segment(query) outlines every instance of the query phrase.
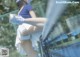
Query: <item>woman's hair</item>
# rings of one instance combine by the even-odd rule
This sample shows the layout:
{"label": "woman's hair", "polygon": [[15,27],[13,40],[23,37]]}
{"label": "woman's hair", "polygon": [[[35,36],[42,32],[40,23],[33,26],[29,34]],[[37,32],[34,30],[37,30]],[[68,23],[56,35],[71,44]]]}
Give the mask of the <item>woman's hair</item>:
{"label": "woman's hair", "polygon": [[17,2],[17,6],[20,8],[25,4],[29,3],[33,0],[28,0],[28,2],[25,2],[24,0],[20,0]]}
{"label": "woman's hair", "polygon": [[20,8],[24,5],[24,1],[20,0],[21,1],[17,2],[17,6]]}

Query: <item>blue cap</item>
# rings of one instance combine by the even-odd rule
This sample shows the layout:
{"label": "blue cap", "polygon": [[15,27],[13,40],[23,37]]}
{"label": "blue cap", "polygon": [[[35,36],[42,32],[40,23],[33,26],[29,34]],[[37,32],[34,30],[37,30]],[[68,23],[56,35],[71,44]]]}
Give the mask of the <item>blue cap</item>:
{"label": "blue cap", "polygon": [[[16,4],[17,3],[22,0],[16,0]],[[28,0],[27,4],[28,3],[29,3],[33,0]]]}
{"label": "blue cap", "polygon": [[22,0],[16,0],[16,4],[17,3]]}

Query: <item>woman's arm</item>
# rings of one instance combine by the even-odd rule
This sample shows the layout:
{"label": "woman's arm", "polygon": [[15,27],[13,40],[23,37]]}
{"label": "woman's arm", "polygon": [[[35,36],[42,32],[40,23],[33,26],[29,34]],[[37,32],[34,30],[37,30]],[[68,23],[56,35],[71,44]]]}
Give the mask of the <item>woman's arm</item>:
{"label": "woman's arm", "polygon": [[28,13],[30,14],[32,18],[36,18],[36,15],[34,11],[32,10]]}
{"label": "woman's arm", "polygon": [[23,23],[28,23],[32,25],[36,25],[41,23],[44,24],[47,20],[47,18],[41,18],[43,17],[39,18],[40,17],[36,18],[28,18],[23,20]]}
{"label": "woman's arm", "polygon": [[28,23],[32,25],[36,25],[42,23],[42,24],[46,22],[46,18],[37,18],[35,12],[32,10],[30,10],[29,13],[30,14],[32,18],[30,18],[24,19],[24,23]]}
{"label": "woman's arm", "polygon": [[34,18],[29,18],[25,19],[20,16],[17,16],[13,14],[10,14],[10,18],[9,19],[11,20],[8,20],[12,23],[18,24],[27,23],[32,25],[43,24],[46,22],[47,22],[47,18],[40,17]]}

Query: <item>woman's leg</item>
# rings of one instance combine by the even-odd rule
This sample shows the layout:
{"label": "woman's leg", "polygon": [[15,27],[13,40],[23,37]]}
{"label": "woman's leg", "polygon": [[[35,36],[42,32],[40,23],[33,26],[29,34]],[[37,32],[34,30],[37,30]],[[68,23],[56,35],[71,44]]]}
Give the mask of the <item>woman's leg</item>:
{"label": "woman's leg", "polygon": [[38,57],[38,53],[32,48],[32,44],[31,40],[23,40],[25,41],[21,41],[21,44],[23,48],[26,52],[27,53],[27,57]]}
{"label": "woman's leg", "polygon": [[[21,41],[21,45],[28,55],[28,57],[37,57],[38,54],[37,53],[32,47],[32,42],[29,39],[28,40],[20,40]],[[20,27],[18,27],[18,31],[17,31],[20,35],[22,39],[22,37],[30,34],[35,31],[35,29],[36,27],[33,26],[29,26],[25,24],[20,26]],[[24,33],[25,32],[25,33]],[[25,33],[26,33],[26,34]]]}

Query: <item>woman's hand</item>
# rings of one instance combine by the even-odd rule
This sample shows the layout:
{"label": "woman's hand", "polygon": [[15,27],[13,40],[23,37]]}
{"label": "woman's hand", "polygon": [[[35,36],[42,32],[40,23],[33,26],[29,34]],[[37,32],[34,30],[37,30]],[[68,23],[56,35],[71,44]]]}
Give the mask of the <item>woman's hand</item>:
{"label": "woman's hand", "polygon": [[10,14],[9,22],[13,24],[18,24],[18,25],[23,23],[24,20],[25,19],[20,16],[18,16],[14,14]]}

